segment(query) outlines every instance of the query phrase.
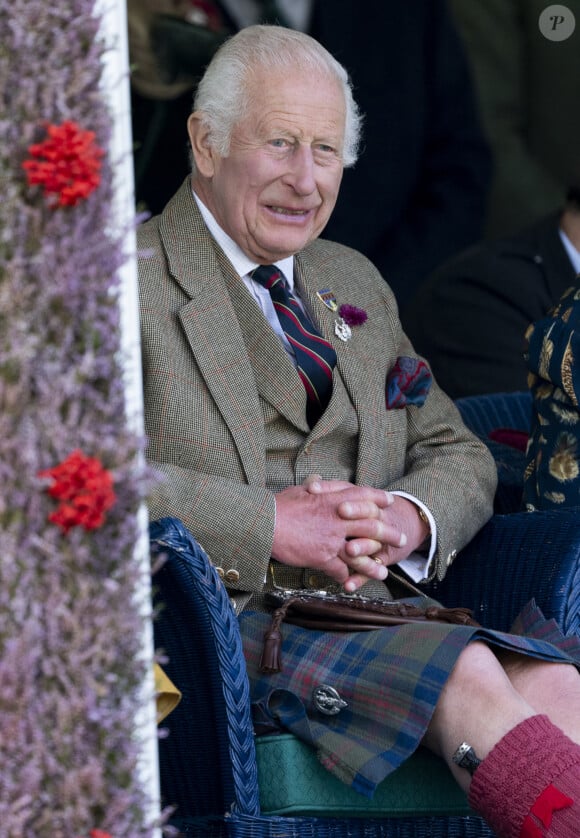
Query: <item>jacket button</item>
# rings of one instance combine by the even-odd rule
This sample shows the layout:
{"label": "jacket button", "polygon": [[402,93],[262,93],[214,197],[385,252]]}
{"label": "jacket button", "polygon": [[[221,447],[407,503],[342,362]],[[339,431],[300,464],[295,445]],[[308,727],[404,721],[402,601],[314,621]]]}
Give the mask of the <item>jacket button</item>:
{"label": "jacket button", "polygon": [[235,583],[239,582],[240,575],[238,569],[229,569],[225,574],[225,581],[229,583],[235,584]]}
{"label": "jacket button", "polygon": [[215,569],[220,579],[223,579],[224,577],[224,571],[222,567],[220,566],[215,566]]}

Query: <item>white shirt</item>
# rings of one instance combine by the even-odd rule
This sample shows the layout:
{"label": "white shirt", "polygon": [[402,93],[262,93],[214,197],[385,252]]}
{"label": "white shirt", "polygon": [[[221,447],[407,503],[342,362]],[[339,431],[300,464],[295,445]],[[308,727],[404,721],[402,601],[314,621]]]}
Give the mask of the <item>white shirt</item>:
{"label": "white shirt", "polygon": [[[252,261],[220,226],[210,211],[193,191],[194,197],[204,220],[211,234],[225,254],[262,310],[274,330],[279,336],[293,359],[294,356],[281,327],[268,290],[249,276],[259,264]],[[427,515],[431,530],[431,542],[427,557],[418,553],[413,553],[406,559],[399,561],[398,566],[416,583],[427,577],[431,561],[435,552],[437,534],[435,521],[429,509],[420,501],[413,496],[403,491],[392,492],[406,498],[422,509]],[[290,256],[275,263],[284,275],[291,290],[299,301],[298,295],[294,290],[294,258]]]}
{"label": "white shirt", "polygon": [[[228,258],[250,292],[271,326],[279,337],[291,358],[295,362],[294,353],[282,329],[269,292],[265,287],[251,277],[251,273],[258,267],[258,263],[251,261],[238,245],[225,232],[219,225],[209,210],[194,191],[194,197],[204,220],[211,234]],[[299,303],[301,303],[298,293],[294,289],[294,258],[290,256],[275,263],[285,278],[291,291],[295,296]]]}

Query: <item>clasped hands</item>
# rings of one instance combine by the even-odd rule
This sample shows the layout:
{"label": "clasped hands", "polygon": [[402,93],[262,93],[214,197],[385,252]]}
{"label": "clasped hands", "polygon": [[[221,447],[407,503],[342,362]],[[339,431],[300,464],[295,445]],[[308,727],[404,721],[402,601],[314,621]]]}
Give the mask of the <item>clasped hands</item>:
{"label": "clasped hands", "polygon": [[284,564],[321,570],[350,592],[357,590],[370,579],[384,580],[388,574],[387,567],[401,561],[423,543],[427,534],[426,525],[420,519],[416,505],[407,499],[384,490],[361,486],[338,480],[325,480],[314,474],[300,486],[290,487],[276,494],[276,521],[272,552],[273,557]]}

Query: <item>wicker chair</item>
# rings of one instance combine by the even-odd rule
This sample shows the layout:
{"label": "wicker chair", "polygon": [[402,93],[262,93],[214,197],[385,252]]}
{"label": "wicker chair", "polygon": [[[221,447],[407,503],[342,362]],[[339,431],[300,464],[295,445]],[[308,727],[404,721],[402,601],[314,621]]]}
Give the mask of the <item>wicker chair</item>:
{"label": "wicker chair", "polygon": [[520,392],[485,394],[484,395],[464,397],[456,400],[456,404],[466,425],[482,439],[487,441],[490,432],[499,428],[510,428],[516,430],[529,430],[532,416],[532,400],[529,391]]}
{"label": "wicker chair", "polygon": [[[167,654],[166,671],[184,695],[181,703],[166,720],[168,734],[159,744],[163,804],[176,806],[170,823],[183,835],[237,838],[459,838],[491,838],[493,832],[470,809],[443,762],[422,749],[381,784],[373,801],[367,801],[326,773],[310,750],[289,734],[254,737],[251,719],[248,684],[238,625],[225,588],[205,553],[179,520],[168,518],[150,524],[151,551],[166,558],[154,579],[158,614],[155,623],[156,646]],[[427,591],[447,605],[468,605],[482,624],[508,630],[519,609],[531,598],[567,632],[580,632],[580,518],[569,511],[495,515],[460,555],[446,578]]]}
{"label": "wicker chair", "polygon": [[494,431],[505,430],[529,432],[532,416],[532,403],[531,394],[527,391],[520,392],[488,394],[457,399],[456,404],[466,425],[488,446],[496,462],[498,473],[498,487],[495,498],[494,511],[501,514],[518,511],[522,508],[523,479],[526,457],[524,452],[489,437]]}

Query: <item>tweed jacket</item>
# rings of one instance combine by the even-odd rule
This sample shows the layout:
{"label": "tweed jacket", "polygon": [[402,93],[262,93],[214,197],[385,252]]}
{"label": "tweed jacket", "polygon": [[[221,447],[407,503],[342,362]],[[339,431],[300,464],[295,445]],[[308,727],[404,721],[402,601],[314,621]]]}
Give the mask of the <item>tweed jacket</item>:
{"label": "tweed jacket", "polygon": [[[464,426],[455,407],[434,382],[423,406],[386,410],[385,378],[399,356],[414,356],[413,348],[401,330],[393,294],[373,265],[358,252],[328,241],[316,240],[295,257],[296,281],[305,307],[338,354],[333,397],[324,415],[310,432],[304,418],[304,391],[295,369],[261,311],[206,228],[187,179],[162,214],[141,225],[138,232],[141,327],[146,428],[149,460],[162,476],[149,498],[151,518],[174,515],[182,519],[222,572],[233,599],[240,607],[263,588],[268,573],[275,520],[275,492],[316,472],[327,478],[348,476],[353,482],[407,492],[427,504],[437,522],[438,542],[432,574],[442,577],[458,551],[490,517],[497,473],[487,449]],[[353,328],[352,338],[344,343],[333,333],[336,317],[315,295],[321,289],[331,289],[338,303],[357,306],[367,313],[367,322]],[[348,410],[357,422],[355,441],[337,439],[336,430]],[[266,456],[273,433],[278,445],[274,462]],[[352,473],[345,475],[344,461],[352,463]]]}

